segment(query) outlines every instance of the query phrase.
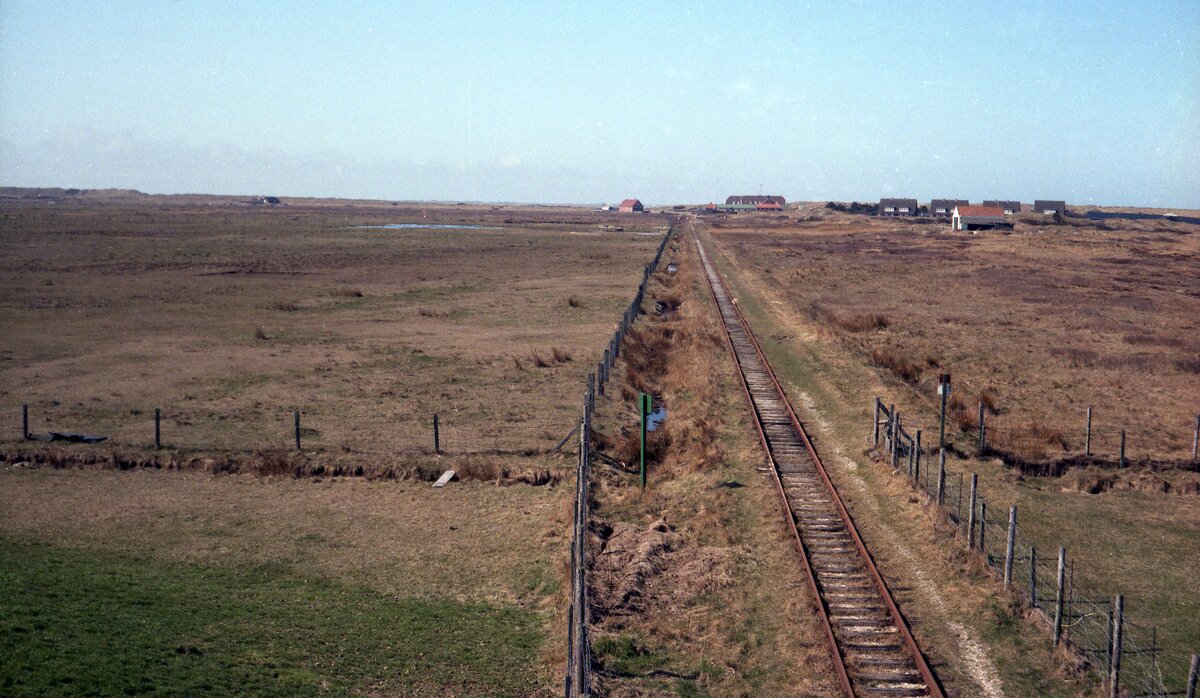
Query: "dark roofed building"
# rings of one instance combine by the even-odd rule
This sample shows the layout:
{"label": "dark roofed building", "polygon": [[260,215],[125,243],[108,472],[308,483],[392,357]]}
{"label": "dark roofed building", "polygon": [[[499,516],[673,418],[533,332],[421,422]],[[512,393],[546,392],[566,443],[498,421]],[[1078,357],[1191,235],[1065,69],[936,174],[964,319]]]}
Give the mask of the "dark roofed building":
{"label": "dark roofed building", "polygon": [[1002,209],[1004,214],[1015,214],[1021,212],[1021,205],[1019,201],[988,200],[983,202],[983,206],[994,207]]}
{"label": "dark roofed building", "polygon": [[640,200],[634,199],[627,199],[622,201],[617,210],[622,213],[642,212],[644,211],[644,207]]}
{"label": "dark roofed building", "polygon": [[1034,205],[1032,210],[1036,213],[1066,215],[1066,205],[1064,201],[1039,200],[1035,200]]}
{"label": "dark roofed building", "polygon": [[781,196],[763,195],[750,195],[748,196],[729,196],[726,201],[726,205],[750,205],[757,206],[758,204],[769,203],[777,204],[781,208],[787,205],[785,198]]}
{"label": "dark roofed building", "polygon": [[955,207],[952,216],[952,230],[984,230],[1000,228],[1013,228],[1012,223],[1004,217],[1003,209],[998,207],[966,205]]}
{"label": "dark roofed building", "polygon": [[885,216],[916,216],[918,211],[917,199],[893,199],[885,198],[880,201],[876,215]]}
{"label": "dark roofed building", "polygon": [[965,200],[933,199],[930,204],[929,211],[930,215],[949,217],[953,214],[953,209],[958,206],[966,206],[969,202]]}

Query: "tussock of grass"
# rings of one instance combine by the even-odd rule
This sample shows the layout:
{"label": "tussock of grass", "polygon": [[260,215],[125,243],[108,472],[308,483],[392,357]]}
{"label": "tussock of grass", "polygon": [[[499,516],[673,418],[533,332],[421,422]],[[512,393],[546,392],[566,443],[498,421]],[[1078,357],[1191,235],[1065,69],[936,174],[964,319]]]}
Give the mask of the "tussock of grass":
{"label": "tussock of grass", "polygon": [[891,371],[895,376],[908,383],[916,383],[920,378],[922,371],[922,367],[895,348],[887,347],[876,347],[871,354],[871,360],[873,364]]}

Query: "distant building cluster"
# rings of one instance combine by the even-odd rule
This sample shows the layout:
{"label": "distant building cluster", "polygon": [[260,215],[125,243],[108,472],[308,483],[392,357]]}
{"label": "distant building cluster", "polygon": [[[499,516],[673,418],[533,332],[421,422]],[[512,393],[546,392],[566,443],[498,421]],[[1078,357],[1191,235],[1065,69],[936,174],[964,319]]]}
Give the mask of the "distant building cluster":
{"label": "distant building cluster", "polygon": [[[942,217],[952,217],[955,208],[969,206],[969,201],[954,199],[932,199],[927,207],[918,205],[917,199],[881,198],[877,208],[877,215],[887,217],[928,215]],[[1067,213],[1065,201],[1036,200],[1029,211],[1050,215]],[[1016,214],[1022,212],[1022,204],[1018,201],[984,200],[982,206],[1002,209],[1002,215]]]}
{"label": "distant building cluster", "polygon": [[783,211],[787,203],[783,196],[771,195],[737,195],[727,197],[724,204],[709,203],[703,209],[708,212],[731,213],[736,213],[760,211],[771,211],[778,212]]}
{"label": "distant building cluster", "polygon": [[[875,214],[882,217],[927,216],[950,218],[953,230],[981,230],[1013,227],[1007,216],[1023,212],[1020,201],[986,200],[980,205],[971,205],[967,200],[951,199],[932,199],[928,206],[920,206],[915,198],[881,198]],[[1029,211],[1046,215],[1061,215],[1067,212],[1065,201],[1036,200]]]}

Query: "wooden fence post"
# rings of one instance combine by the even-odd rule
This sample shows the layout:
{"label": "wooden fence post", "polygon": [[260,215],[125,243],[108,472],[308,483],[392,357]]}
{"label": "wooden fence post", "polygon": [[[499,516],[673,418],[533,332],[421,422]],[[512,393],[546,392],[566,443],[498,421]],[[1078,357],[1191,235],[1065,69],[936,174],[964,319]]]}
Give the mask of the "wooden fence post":
{"label": "wooden fence post", "polygon": [[1196,462],[1200,456],[1200,415],[1197,415],[1195,422],[1193,441],[1192,461]]}
{"label": "wooden fence post", "polygon": [[155,408],[154,419],[154,442],[156,450],[161,448],[161,408]]}
{"label": "wooden fence post", "polygon": [[1122,595],[1118,594],[1115,599],[1114,606],[1114,619],[1112,641],[1112,658],[1110,670],[1110,687],[1109,692],[1110,698],[1119,698],[1120,692],[1120,671],[1122,655],[1123,633],[1123,614],[1124,600]]}
{"label": "wooden fence post", "polygon": [[1017,506],[1013,504],[1010,508],[1004,571],[1004,588],[1008,589],[1011,584],[1012,576],[1016,529],[1017,521]]}
{"label": "wooden fence post", "polygon": [[22,439],[29,439],[29,435],[28,404],[22,404]]}
{"label": "wooden fence post", "polygon": [[1089,406],[1087,409],[1086,424],[1085,449],[1085,455],[1090,457],[1091,453],[1092,419],[1093,408]]}
{"label": "wooden fence post", "polygon": [[978,421],[979,423],[978,446],[978,453],[981,457],[986,452],[985,443],[985,405],[983,399],[979,403]]}
{"label": "wooden fence post", "polygon": [[1119,466],[1123,470],[1126,466],[1126,433],[1123,428],[1120,432],[1120,443]]}
{"label": "wooden fence post", "polygon": [[873,407],[873,449],[877,449],[879,441],[879,423],[880,401],[879,397],[875,397]]}
{"label": "wooden fence post", "polygon": [[[908,471],[911,475],[917,451],[916,444],[917,443],[915,438],[910,440],[910,448],[908,449],[907,468]],[[919,434],[919,429],[917,433]]]}
{"label": "wooden fence post", "polygon": [[893,446],[891,458],[891,465],[895,470],[898,466],[899,456],[903,431],[900,420],[899,414],[896,415],[895,438],[893,441]]}
{"label": "wooden fence post", "polygon": [[914,458],[910,465],[909,474],[910,478],[914,478],[914,473],[918,471],[920,466],[920,461],[923,448],[922,443],[922,430],[916,430],[915,439]]}
{"label": "wooden fence post", "polygon": [[1198,678],[1200,678],[1200,654],[1192,654],[1190,668],[1186,692],[1186,698],[1196,698],[1196,693]]}
{"label": "wooden fence post", "polygon": [[437,413],[433,413],[433,437],[435,450],[435,454],[441,455],[440,440],[440,430],[439,417]]}
{"label": "wooden fence post", "polygon": [[888,421],[886,433],[887,435],[889,451],[888,452],[890,457],[891,450],[894,446],[895,435],[894,430],[897,413],[896,412],[895,404],[892,403],[888,412]]}
{"label": "wooden fence post", "polygon": [[944,507],[945,481],[946,472],[945,465],[945,450],[941,449],[939,456],[939,469],[937,481],[936,499],[938,507]]}
{"label": "wooden fence post", "polygon": [[1031,545],[1030,552],[1029,602],[1030,607],[1036,609],[1038,604],[1037,597],[1036,583],[1037,577],[1036,567],[1037,563],[1036,547]]}
{"label": "wooden fence post", "polygon": [[294,428],[295,446],[297,451],[301,451],[301,438],[300,415],[300,410],[294,410]]}
{"label": "wooden fence post", "polygon": [[597,364],[596,373],[598,377],[597,384],[597,395],[604,396],[604,364],[602,360],[601,362]]}
{"label": "wooden fence post", "polygon": [[968,549],[974,549],[975,543],[975,529],[977,498],[977,491],[978,477],[977,473],[972,473],[970,483],[969,507],[968,520]]}
{"label": "wooden fence post", "polygon": [[1054,621],[1054,645],[1058,645],[1061,641],[1063,620],[1063,608],[1065,584],[1065,562],[1066,556],[1065,547],[1060,547],[1058,560],[1057,577],[1057,584]]}

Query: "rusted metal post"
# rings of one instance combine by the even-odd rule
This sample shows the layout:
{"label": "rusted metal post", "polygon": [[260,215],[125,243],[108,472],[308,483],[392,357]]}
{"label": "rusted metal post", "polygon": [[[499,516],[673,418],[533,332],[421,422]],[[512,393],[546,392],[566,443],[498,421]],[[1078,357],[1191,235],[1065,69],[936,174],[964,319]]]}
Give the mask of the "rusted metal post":
{"label": "rusted metal post", "polygon": [[975,543],[975,530],[977,499],[977,493],[978,477],[977,473],[972,473],[970,483],[969,507],[968,520],[968,549],[974,549]]}
{"label": "rusted metal post", "polygon": [[1085,449],[1085,456],[1091,456],[1092,425],[1092,420],[1093,408],[1089,406],[1087,409],[1086,424]]}
{"label": "rusted metal post", "polygon": [[300,410],[294,410],[294,428],[295,446],[297,451],[302,450],[301,445],[301,437],[300,414]]}
{"label": "rusted metal post", "polygon": [[1060,547],[1058,560],[1057,581],[1054,622],[1054,643],[1056,646],[1060,643],[1062,635],[1063,618],[1066,562],[1066,556],[1065,547]]}
{"label": "rusted metal post", "polygon": [[161,408],[156,408],[154,414],[154,441],[155,449],[161,449]]}
{"label": "rusted metal post", "polygon": [[939,469],[937,481],[936,499],[938,507],[944,507],[945,497],[945,480],[946,476],[945,459],[945,451],[944,449],[939,452]]}
{"label": "rusted metal post", "polygon": [[1119,467],[1123,470],[1126,466],[1126,433],[1123,428],[1120,432],[1120,442],[1119,463]]}
{"label": "rusted metal post", "polygon": [[433,413],[433,438],[435,450],[435,454],[441,455],[440,440],[440,430],[439,417],[437,413]]}
{"label": "rusted metal post", "polygon": [[1010,508],[1004,570],[1004,581],[1003,585],[1006,590],[1010,587],[1012,580],[1012,576],[1017,518],[1017,506],[1013,504]]}
{"label": "rusted metal post", "polygon": [[1037,562],[1036,547],[1031,545],[1030,552],[1029,603],[1031,608],[1037,608],[1037,591],[1036,587],[1037,577],[1037,572],[1036,568]]}
{"label": "rusted metal post", "polygon": [[22,438],[28,440],[29,436],[28,404],[22,404]]}
{"label": "rusted metal post", "polygon": [[1122,595],[1118,594],[1115,599],[1112,641],[1112,656],[1109,680],[1109,698],[1120,698],[1120,672],[1122,655],[1123,635],[1123,616],[1124,600]]}
{"label": "rusted metal post", "polygon": [[978,420],[979,427],[978,438],[978,453],[981,457],[986,452],[985,443],[986,445],[985,434],[985,405],[983,400],[979,401]]}

